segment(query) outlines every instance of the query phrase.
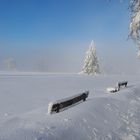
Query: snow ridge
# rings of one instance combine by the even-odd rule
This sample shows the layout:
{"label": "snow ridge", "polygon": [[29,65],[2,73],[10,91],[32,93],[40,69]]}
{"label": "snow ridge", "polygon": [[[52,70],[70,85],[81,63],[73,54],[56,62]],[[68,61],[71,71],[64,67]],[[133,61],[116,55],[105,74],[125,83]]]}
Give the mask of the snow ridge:
{"label": "snow ridge", "polygon": [[110,140],[136,140],[140,139],[140,86],[135,86],[137,87],[132,87],[122,91],[116,94],[112,94],[96,97],[92,97],[87,101],[72,108],[63,112],[53,115],[47,115],[47,107],[45,107],[20,115],[14,117],[8,118],[4,121],[0,123],[0,140],[47,140],[78,140],[103,140],[101,139]]}

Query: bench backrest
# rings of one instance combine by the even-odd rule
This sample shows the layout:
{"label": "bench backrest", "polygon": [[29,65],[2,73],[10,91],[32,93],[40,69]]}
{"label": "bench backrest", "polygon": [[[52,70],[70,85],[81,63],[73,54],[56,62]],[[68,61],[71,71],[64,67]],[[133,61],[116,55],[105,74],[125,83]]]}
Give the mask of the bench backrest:
{"label": "bench backrest", "polygon": [[71,97],[60,100],[54,101],[56,102],[51,102],[48,107],[48,113],[50,114],[54,112],[55,113],[56,111],[56,113],[60,111],[65,108],[69,107],[83,100],[84,101],[85,101],[89,94],[89,91],[86,91],[82,93]]}
{"label": "bench backrest", "polygon": [[121,86],[127,86],[128,81],[121,81],[123,82],[118,82],[117,85],[119,89]]}

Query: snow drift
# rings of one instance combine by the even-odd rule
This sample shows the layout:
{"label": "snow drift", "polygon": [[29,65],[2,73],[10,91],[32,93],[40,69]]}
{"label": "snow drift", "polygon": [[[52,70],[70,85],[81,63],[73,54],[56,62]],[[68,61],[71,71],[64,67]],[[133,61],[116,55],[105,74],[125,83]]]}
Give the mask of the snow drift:
{"label": "snow drift", "polygon": [[[98,85],[95,85],[96,89],[94,90],[90,90],[91,92],[89,99],[85,102],[57,114],[53,114],[51,115],[47,114],[47,105],[42,107],[41,106],[33,110],[27,112],[21,113],[16,113],[10,116],[10,115],[0,119],[0,140],[67,140],[116,140],[136,140],[140,139],[140,85],[135,86],[130,84],[127,89],[123,89],[115,94],[106,93],[102,90],[97,89]],[[92,78],[96,83],[100,78],[103,83],[98,82],[103,90],[104,85],[111,78],[104,76],[102,76]],[[90,82],[91,77],[85,77],[84,75],[83,80],[87,78]],[[77,79],[81,78],[81,76],[73,76]],[[115,79],[113,76],[111,79]]]}

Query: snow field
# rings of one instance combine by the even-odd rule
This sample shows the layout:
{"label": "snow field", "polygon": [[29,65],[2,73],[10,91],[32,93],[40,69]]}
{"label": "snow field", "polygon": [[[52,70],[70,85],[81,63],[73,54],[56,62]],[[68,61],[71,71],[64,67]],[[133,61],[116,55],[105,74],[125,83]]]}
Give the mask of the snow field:
{"label": "snow field", "polygon": [[[0,134],[0,140],[59,140],[116,140],[136,140],[140,139],[140,86],[137,85],[140,78],[137,76],[92,76],[83,76],[74,74],[70,75],[56,74],[50,74],[48,75],[24,75],[4,76],[0,75]],[[90,92],[88,100],[71,108],[57,114],[53,114],[51,115],[47,114],[48,104],[49,102],[73,95],[86,90],[90,90]],[[114,86],[119,80],[128,80],[128,88],[122,90],[117,93],[106,93],[106,87],[110,86]]]}

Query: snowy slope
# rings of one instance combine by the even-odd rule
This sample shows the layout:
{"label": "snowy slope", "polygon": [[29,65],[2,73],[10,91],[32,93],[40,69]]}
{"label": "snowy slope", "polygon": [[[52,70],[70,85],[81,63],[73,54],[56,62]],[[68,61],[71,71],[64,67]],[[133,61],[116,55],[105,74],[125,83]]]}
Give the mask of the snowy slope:
{"label": "snowy slope", "polygon": [[[44,75],[27,73],[10,74],[10,75],[1,73],[0,76],[0,140],[67,140],[110,140],[136,140],[140,139],[140,88],[139,83],[140,77],[136,76],[84,76],[73,74],[42,74]],[[71,108],[60,113],[51,115],[47,114],[48,103],[53,100],[59,99],[73,95],[81,92],[86,90],[90,90],[90,95],[87,101]],[[129,84],[128,88],[122,90],[116,94],[112,94],[106,93],[106,87],[111,86],[116,84],[120,80],[128,80]]]}

